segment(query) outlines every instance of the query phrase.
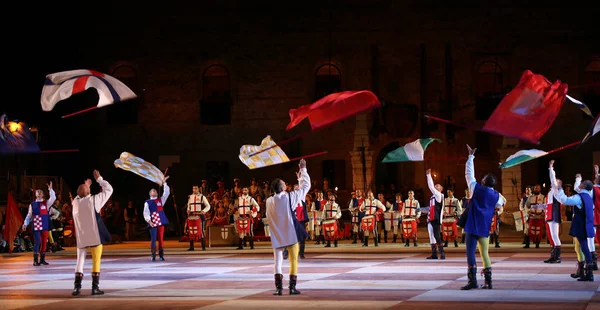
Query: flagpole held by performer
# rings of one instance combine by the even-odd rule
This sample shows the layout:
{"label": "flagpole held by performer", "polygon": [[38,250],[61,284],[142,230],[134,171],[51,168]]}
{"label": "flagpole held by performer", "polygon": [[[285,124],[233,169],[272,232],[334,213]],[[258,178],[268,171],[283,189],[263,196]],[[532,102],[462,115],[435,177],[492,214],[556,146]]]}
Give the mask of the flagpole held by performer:
{"label": "flagpole held by performer", "polygon": [[270,230],[272,246],[274,253],[274,269],[276,290],[274,295],[282,295],[283,287],[283,276],[282,272],[283,254],[283,250],[287,247],[289,251],[290,270],[289,289],[289,294],[294,296],[301,293],[296,289],[298,269],[299,240],[308,236],[304,228],[295,218],[294,212],[296,207],[304,198],[310,189],[311,183],[306,167],[306,160],[300,159],[299,166],[300,171],[297,174],[299,180],[299,189],[288,193],[285,191],[286,187],[286,183],[282,180],[278,178],[272,181],[271,185],[274,195],[268,198],[266,202],[266,212]]}
{"label": "flagpole held by performer", "polygon": [[75,278],[74,289],[72,293],[73,297],[79,295],[84,274],[83,269],[88,248],[91,252],[92,256],[92,295],[101,295],[105,293],[99,289],[100,266],[103,247],[102,244],[111,240],[111,236],[104,224],[100,215],[102,209],[113,193],[113,188],[108,182],[104,180],[98,171],[94,170],[93,175],[95,180],[101,187],[102,191],[95,195],[90,195],[90,186],[92,182],[89,178],[77,188],[77,196],[72,201],[73,213],[73,217],[77,242],[77,262],[75,270]]}
{"label": "flagpole held by performer", "polygon": [[164,211],[164,205],[168,198],[170,193],[170,189],[166,182],[169,176],[166,176],[163,181],[164,191],[162,197],[158,198],[158,192],[156,189],[152,188],[149,193],[150,198],[145,201],[143,215],[146,222],[147,222],[151,237],[151,261],[156,261],[156,244],[158,241],[158,252],[160,261],[164,261],[164,226],[169,224],[168,219]]}

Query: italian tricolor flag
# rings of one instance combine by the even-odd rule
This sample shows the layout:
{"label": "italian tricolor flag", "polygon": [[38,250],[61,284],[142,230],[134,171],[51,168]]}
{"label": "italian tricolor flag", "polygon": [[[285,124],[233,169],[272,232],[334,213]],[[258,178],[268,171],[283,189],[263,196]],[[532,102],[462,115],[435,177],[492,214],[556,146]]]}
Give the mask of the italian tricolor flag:
{"label": "italian tricolor flag", "polygon": [[500,164],[501,169],[507,168],[518,165],[522,163],[544,156],[548,154],[548,152],[543,151],[535,149],[529,150],[522,150],[508,157],[505,162]]}
{"label": "italian tricolor flag", "polygon": [[407,144],[399,148],[388,153],[385,157],[382,162],[385,163],[399,162],[414,161],[424,161],[424,153],[429,144],[435,141],[441,142],[441,139],[431,138],[426,139],[419,139],[413,142]]}

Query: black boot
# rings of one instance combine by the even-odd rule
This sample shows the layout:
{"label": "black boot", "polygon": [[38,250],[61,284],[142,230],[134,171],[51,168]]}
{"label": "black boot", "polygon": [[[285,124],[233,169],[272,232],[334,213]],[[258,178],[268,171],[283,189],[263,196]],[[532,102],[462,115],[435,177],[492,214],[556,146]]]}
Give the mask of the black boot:
{"label": "black boot", "polygon": [[364,236],[363,247],[368,247],[369,236],[368,238],[368,236]]}
{"label": "black boot", "polygon": [[202,251],[206,251],[206,243],[204,238],[202,239],[201,240]]}
{"label": "black boot", "polygon": [[298,295],[302,293],[296,289],[297,279],[297,275],[290,275],[289,286],[289,295]]}
{"label": "black boot", "polygon": [[438,249],[440,253],[440,258],[441,260],[445,260],[445,256],[444,247],[441,243],[438,247]]}
{"label": "black boot", "polygon": [[458,247],[458,241],[456,240],[454,240],[454,246],[457,247]]}
{"label": "black boot", "polygon": [[331,247],[331,241],[329,240],[327,240],[326,245],[323,247]]}
{"label": "black boot", "polygon": [[289,255],[289,253],[287,247],[286,247],[283,252],[283,259],[286,260],[288,259]]}
{"label": "black boot", "polygon": [[192,251],[196,250],[194,248],[194,241],[192,240],[190,240],[190,246],[188,250],[186,251]]}
{"label": "black boot", "polygon": [[254,249],[254,241],[253,236],[250,236],[249,239],[250,239],[249,241],[250,245],[250,249]]}
{"label": "black boot", "polygon": [[406,242],[405,241],[403,234],[400,235],[401,237],[402,242]]}
{"label": "black boot", "polygon": [[159,249],[159,260],[161,261],[165,261],[164,256],[164,251],[163,249]]}
{"label": "black boot", "polygon": [[78,273],[75,274],[74,289],[72,293],[72,296],[78,296],[80,293],[80,291],[82,283],[83,273],[76,272]]}
{"label": "black boot", "polygon": [[244,243],[243,238],[239,238],[238,248],[236,249],[241,250],[242,250],[244,245]]}
{"label": "black boot", "polygon": [[577,267],[576,272],[570,275],[572,278],[576,279],[582,277],[584,274],[583,270],[584,266],[584,262],[582,261],[577,263]]}
{"label": "black boot", "polygon": [[495,236],[495,248],[500,248],[499,240],[499,236]]}
{"label": "black boot", "polygon": [[418,247],[417,238],[415,237],[413,241],[413,243],[414,247]]}
{"label": "black boot", "polygon": [[42,265],[48,265],[50,264],[46,262],[45,259],[45,253],[41,253],[40,256],[40,260],[39,264]]}
{"label": "black boot", "polygon": [[462,234],[460,243],[463,244],[465,243],[465,234]]}
{"label": "black boot", "polygon": [[427,257],[427,259],[438,259],[437,252],[436,248],[438,247],[434,244],[431,244],[431,248],[432,254],[431,256]]}
{"label": "black boot", "polygon": [[405,245],[405,247],[410,247],[410,240],[407,238]]}
{"label": "black boot", "polygon": [[247,247],[247,237],[246,235],[243,239],[243,246],[246,247]]}
{"label": "black boot", "polygon": [[320,245],[321,243],[321,236],[319,235],[320,236],[316,236],[316,240],[317,240],[315,244],[316,245]]}
{"label": "black boot", "polygon": [[378,247],[378,244],[380,240],[379,239],[379,233],[377,233],[374,237],[374,246],[377,247]]}
{"label": "black boot", "polygon": [[478,288],[477,279],[476,277],[477,273],[477,267],[475,266],[469,266],[468,269],[467,278],[468,276],[468,282],[466,286],[461,287],[461,290],[469,290],[473,289]]}
{"label": "black boot", "polygon": [[444,245],[444,247],[448,247],[448,240],[445,240]]}
{"label": "black boot", "polygon": [[388,231],[385,231],[384,229],[384,243],[388,243]]}
{"label": "black boot", "polygon": [[273,295],[282,295],[283,285],[283,275],[281,274],[275,274],[275,282],[276,290]]}
{"label": "black boot", "polygon": [[98,272],[94,273],[92,273],[92,295],[103,295],[105,291],[101,291],[99,288],[99,281],[100,273]]}
{"label": "black boot", "polygon": [[523,241],[522,244],[528,244],[527,238],[528,240],[528,235],[524,235]]}
{"label": "black boot", "polygon": [[397,235],[394,234],[393,237],[393,241],[391,242],[396,243],[397,239]]}
{"label": "black boot", "polygon": [[539,241],[534,244],[536,244],[535,248],[539,248],[540,241],[539,243]]}
{"label": "black boot", "polygon": [[557,263],[561,263],[561,247],[559,246],[554,248],[555,252],[554,251],[554,256],[553,260],[548,263],[552,263],[551,264]]}
{"label": "black boot", "polygon": [[34,259],[33,266],[40,266],[40,264],[38,260],[38,254],[33,254]]}
{"label": "black boot", "polygon": [[305,259],[305,242],[301,242],[300,245],[299,254],[299,258],[301,259]]}
{"label": "black boot", "polygon": [[151,251],[151,260],[152,262],[156,261],[156,252],[153,248]]}
{"label": "black boot", "polygon": [[588,263],[585,266],[584,270],[583,268],[583,276],[582,276],[577,280],[580,281],[588,281],[592,282],[594,281],[593,270],[593,265],[592,263]]}
{"label": "black boot", "polygon": [[359,233],[353,233],[353,240],[352,244],[357,244],[358,234]]}
{"label": "black boot", "polygon": [[546,260],[544,260],[544,263],[551,263],[555,258],[555,251],[556,251],[554,247],[552,247],[550,253],[550,258]]}
{"label": "black boot", "polygon": [[598,266],[597,262],[598,258],[597,254],[595,251],[591,253],[592,255],[592,262],[593,270],[598,270]]}
{"label": "black boot", "polygon": [[490,266],[489,268],[487,268],[483,269],[484,281],[484,285],[481,286],[481,289],[492,289],[492,271]]}
{"label": "black boot", "polygon": [[338,245],[338,240],[336,240],[338,239],[334,240],[334,247],[336,247],[337,249]]}
{"label": "black boot", "polygon": [[530,248],[530,239],[528,235],[526,235],[525,238],[525,246],[522,248]]}

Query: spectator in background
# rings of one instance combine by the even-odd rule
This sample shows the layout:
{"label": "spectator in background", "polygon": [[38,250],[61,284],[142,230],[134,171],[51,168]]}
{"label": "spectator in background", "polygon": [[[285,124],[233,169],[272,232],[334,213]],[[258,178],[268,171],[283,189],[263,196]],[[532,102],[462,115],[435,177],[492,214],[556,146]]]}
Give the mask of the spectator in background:
{"label": "spectator in background", "polygon": [[136,240],[135,239],[135,224],[137,223],[137,219],[138,215],[137,211],[133,206],[133,202],[128,200],[128,204],[126,208],[124,209],[123,214],[125,222],[126,229],[125,232],[125,240],[130,241]]}

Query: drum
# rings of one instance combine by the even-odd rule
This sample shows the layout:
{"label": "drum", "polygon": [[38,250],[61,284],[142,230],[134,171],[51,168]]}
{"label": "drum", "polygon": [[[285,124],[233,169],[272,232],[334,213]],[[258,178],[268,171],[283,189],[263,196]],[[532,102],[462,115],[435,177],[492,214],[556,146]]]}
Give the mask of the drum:
{"label": "drum", "polygon": [[371,232],[375,230],[375,221],[376,223],[375,216],[373,215],[367,215],[362,218],[361,225],[362,230],[367,231],[371,231]]}
{"label": "drum", "polygon": [[386,231],[388,231],[392,230],[393,222],[394,218],[394,214],[391,212],[388,212],[384,213],[384,227]]}
{"label": "drum", "polygon": [[328,240],[333,240],[337,239],[338,233],[338,225],[336,220],[327,220],[322,222],[322,226],[324,231],[325,238]]}
{"label": "drum", "polygon": [[239,234],[241,235],[244,234],[249,235],[251,231],[251,219],[247,218],[239,218],[236,222],[236,226]]}
{"label": "drum", "polygon": [[413,218],[404,218],[402,222],[402,230],[404,238],[412,239],[416,238],[417,232],[417,223],[415,219]]}
{"label": "drum", "polygon": [[376,213],[376,221],[378,222],[382,222],[386,219],[384,217],[384,212],[380,210],[379,209]]}
{"label": "drum", "polygon": [[196,241],[204,238],[204,233],[202,227],[202,222],[199,216],[189,216],[187,220],[188,232],[190,239]]}
{"label": "drum", "polygon": [[445,240],[452,240],[456,239],[458,235],[458,231],[456,221],[452,221],[454,222],[442,222],[442,234]]}

